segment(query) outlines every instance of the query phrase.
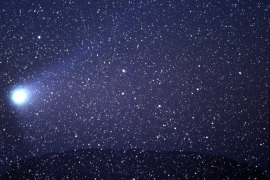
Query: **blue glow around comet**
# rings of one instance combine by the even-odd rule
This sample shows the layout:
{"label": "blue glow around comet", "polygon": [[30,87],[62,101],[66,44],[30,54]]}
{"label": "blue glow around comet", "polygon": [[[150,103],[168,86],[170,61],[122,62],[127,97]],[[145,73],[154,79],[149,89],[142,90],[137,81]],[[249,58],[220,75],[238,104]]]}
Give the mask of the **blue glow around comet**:
{"label": "blue glow around comet", "polygon": [[27,102],[29,94],[28,90],[23,88],[19,88],[19,89],[14,90],[12,93],[11,97],[13,102],[18,105],[21,105]]}

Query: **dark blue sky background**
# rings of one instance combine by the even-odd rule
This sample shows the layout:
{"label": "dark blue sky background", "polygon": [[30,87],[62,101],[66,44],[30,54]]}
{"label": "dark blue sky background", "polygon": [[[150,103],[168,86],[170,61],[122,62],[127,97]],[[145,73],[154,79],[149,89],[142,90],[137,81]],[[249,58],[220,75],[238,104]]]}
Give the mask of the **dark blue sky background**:
{"label": "dark blue sky background", "polygon": [[[266,171],[269,167],[269,28],[267,4],[259,1],[208,1],[183,0],[109,1],[105,0],[97,1],[41,1],[23,0],[18,2],[14,1],[0,1],[0,137],[0,167],[7,168],[10,164],[23,158],[46,153],[73,149],[90,148],[103,148],[124,149],[133,148],[153,150],[179,150],[200,152],[224,156],[259,167]],[[28,88],[30,96],[28,102],[21,106],[14,105],[10,99],[10,92],[18,87]]]}

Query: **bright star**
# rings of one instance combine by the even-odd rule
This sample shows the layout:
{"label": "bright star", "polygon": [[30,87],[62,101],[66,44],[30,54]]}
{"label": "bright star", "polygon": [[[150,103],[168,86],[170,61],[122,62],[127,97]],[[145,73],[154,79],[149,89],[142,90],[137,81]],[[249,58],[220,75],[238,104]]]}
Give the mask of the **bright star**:
{"label": "bright star", "polygon": [[16,90],[12,92],[12,99],[14,102],[15,103],[19,105],[25,103],[28,97],[28,93],[26,89],[16,89]]}

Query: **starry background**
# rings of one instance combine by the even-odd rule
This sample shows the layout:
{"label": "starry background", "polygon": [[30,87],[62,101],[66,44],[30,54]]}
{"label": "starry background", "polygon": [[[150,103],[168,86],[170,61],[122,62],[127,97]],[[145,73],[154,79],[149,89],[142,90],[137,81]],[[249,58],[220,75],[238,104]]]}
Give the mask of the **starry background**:
{"label": "starry background", "polygon": [[[209,1],[181,0],[111,1],[107,0],[95,1],[74,1],[70,0],[44,1],[24,0],[20,1],[0,1],[0,8],[0,142],[0,166],[2,171],[18,160],[46,153],[86,148],[139,149],[162,151],[183,150],[224,156],[253,165],[268,173],[269,165],[269,42],[268,20],[269,5],[259,1]],[[14,105],[10,98],[10,92],[17,87],[27,88],[30,93],[29,101],[21,106]]]}

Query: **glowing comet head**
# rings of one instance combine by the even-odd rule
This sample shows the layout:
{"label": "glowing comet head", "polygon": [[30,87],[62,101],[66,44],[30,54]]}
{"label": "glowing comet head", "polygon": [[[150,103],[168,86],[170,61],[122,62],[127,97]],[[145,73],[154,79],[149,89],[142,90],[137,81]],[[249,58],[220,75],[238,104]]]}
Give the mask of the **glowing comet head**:
{"label": "glowing comet head", "polygon": [[25,89],[17,89],[12,92],[12,97],[11,97],[13,102],[16,104],[20,105],[25,103],[27,101],[28,97],[28,91]]}

